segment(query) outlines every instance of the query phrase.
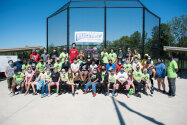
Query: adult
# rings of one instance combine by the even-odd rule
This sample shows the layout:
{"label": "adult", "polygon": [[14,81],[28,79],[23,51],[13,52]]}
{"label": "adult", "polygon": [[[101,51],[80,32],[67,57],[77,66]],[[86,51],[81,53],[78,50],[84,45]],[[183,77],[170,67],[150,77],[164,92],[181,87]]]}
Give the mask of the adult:
{"label": "adult", "polygon": [[22,69],[23,61],[22,63],[21,58],[22,57],[18,56],[17,61],[14,62],[13,65],[14,66],[19,70],[17,71],[21,71],[22,73]]}
{"label": "adult", "polygon": [[113,48],[110,49],[111,52],[109,54],[109,59],[112,60],[113,63],[115,64],[117,61],[117,54],[115,53]]}
{"label": "adult", "polygon": [[140,67],[140,71],[142,68],[141,67],[141,63],[139,61],[138,57],[135,57],[133,62],[132,65],[132,69],[135,70],[136,70],[136,66],[139,65]]}
{"label": "adult", "polygon": [[30,60],[35,60],[37,63],[39,61],[40,55],[35,51],[37,50],[33,49],[31,55],[30,56]]}
{"label": "adult", "polygon": [[123,48],[119,48],[119,52],[118,52],[117,57],[118,63],[120,60],[121,62],[124,56],[122,49]]}
{"label": "adult", "polygon": [[95,46],[93,49],[93,53],[91,55],[91,60],[94,60],[97,65],[99,64],[100,56],[101,55],[97,52],[97,48]]}
{"label": "adult", "polygon": [[163,92],[164,94],[165,92],[165,83],[164,82],[166,74],[166,69],[165,65],[159,57],[157,60],[157,63],[155,65],[156,73],[156,77],[158,85],[158,90],[160,93],[160,87],[162,84]]}
{"label": "adult", "polygon": [[76,48],[76,44],[74,42],[72,45],[72,49],[69,50],[70,58],[70,63],[73,63],[75,58],[77,58],[78,52],[78,50]]}
{"label": "adult", "polygon": [[59,56],[55,47],[54,46],[52,53],[51,52],[50,57],[53,61],[52,62],[52,64],[54,64],[57,57]]}
{"label": "adult", "polygon": [[50,57],[50,56],[47,51],[47,49],[44,49],[44,53],[41,55],[41,59],[42,57],[45,63]]}
{"label": "adult", "polygon": [[68,56],[68,54],[66,48],[63,48],[63,52],[60,54],[59,58],[61,59],[61,63],[64,63],[65,62],[65,58],[69,57]]}
{"label": "adult", "polygon": [[116,69],[115,63],[114,65],[111,59],[109,59],[109,62],[106,66],[107,71],[111,72],[109,71],[112,69],[116,70],[114,69]]}
{"label": "adult", "polygon": [[101,56],[102,60],[105,65],[108,64],[108,55],[109,55],[107,51],[106,52],[106,48],[105,47],[101,53]]}
{"label": "adult", "polygon": [[71,68],[71,64],[69,62],[68,58],[65,58],[65,61],[62,65],[62,69],[65,69],[65,72],[68,72],[69,68]]}
{"label": "adult", "polygon": [[175,96],[176,88],[176,81],[178,69],[178,66],[176,62],[173,58],[173,56],[170,56],[168,57],[169,61],[167,68],[167,73],[169,88],[169,96],[174,97]]}

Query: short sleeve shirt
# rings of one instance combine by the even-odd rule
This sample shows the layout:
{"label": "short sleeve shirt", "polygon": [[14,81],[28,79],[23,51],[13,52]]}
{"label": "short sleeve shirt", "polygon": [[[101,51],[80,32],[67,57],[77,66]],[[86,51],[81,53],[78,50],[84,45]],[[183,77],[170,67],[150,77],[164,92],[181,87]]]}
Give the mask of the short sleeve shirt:
{"label": "short sleeve shirt", "polygon": [[22,73],[18,74],[14,74],[13,77],[14,78],[16,79],[16,82],[21,82],[23,79],[25,75]]}
{"label": "short sleeve shirt", "polygon": [[128,76],[126,72],[121,73],[120,71],[117,75],[117,78],[121,81],[126,81],[124,80],[128,78]]}
{"label": "short sleeve shirt", "polygon": [[61,62],[64,63],[65,62],[65,58],[69,57],[68,56],[68,53],[66,53],[62,52],[59,57],[60,59],[61,57]]}
{"label": "short sleeve shirt", "polygon": [[43,71],[45,67],[45,63],[42,64],[40,61],[36,66],[41,73]]}
{"label": "short sleeve shirt", "polygon": [[134,70],[133,75],[135,75],[135,78],[139,81],[140,81],[142,76],[142,72],[140,71],[135,71]]}
{"label": "short sleeve shirt", "polygon": [[103,59],[103,63],[107,64],[108,62],[108,56],[109,56],[107,52],[101,52],[101,56],[103,56],[102,61]]}
{"label": "short sleeve shirt", "polygon": [[176,78],[177,77],[177,73],[176,73],[175,69],[178,69],[178,65],[177,65],[176,61],[172,60],[174,61],[172,61],[168,63],[167,72],[167,77],[170,78]]}

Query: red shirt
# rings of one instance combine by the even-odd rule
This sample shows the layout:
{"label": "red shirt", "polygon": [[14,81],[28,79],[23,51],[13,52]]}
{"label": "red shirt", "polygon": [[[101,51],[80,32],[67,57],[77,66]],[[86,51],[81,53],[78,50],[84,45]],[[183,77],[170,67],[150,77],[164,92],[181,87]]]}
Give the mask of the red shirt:
{"label": "red shirt", "polygon": [[40,56],[37,52],[35,53],[32,52],[31,56],[30,54],[30,61],[33,57],[35,61],[38,62],[38,60],[40,57]]}
{"label": "red shirt", "polygon": [[119,72],[121,67],[123,67],[123,65],[116,64],[116,72],[118,73]]}
{"label": "red shirt", "polygon": [[78,52],[78,50],[76,49],[71,49],[69,50],[70,58],[71,59],[77,58]]}

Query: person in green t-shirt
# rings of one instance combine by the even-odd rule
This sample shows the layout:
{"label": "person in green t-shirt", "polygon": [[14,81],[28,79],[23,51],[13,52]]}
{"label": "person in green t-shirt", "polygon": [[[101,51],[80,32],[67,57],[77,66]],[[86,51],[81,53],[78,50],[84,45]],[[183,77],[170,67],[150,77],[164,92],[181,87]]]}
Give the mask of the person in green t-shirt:
{"label": "person in green t-shirt", "polygon": [[28,70],[26,69],[29,67],[29,63],[28,65],[27,60],[24,60],[24,64],[22,66],[22,71],[23,73]]}
{"label": "person in green t-shirt", "polygon": [[112,96],[116,96],[115,95],[116,81],[117,77],[115,73],[115,70],[113,69],[111,69],[109,75],[108,80],[107,91],[106,95],[109,96],[109,91],[110,85],[113,85]]}
{"label": "person in green t-shirt", "polygon": [[143,69],[142,80],[142,84],[144,85],[145,89],[145,94],[148,95],[147,93],[147,89],[149,89],[151,94],[153,94],[151,87],[149,86],[150,80],[150,76],[147,72],[147,69],[145,68]]}
{"label": "person in green t-shirt", "polygon": [[40,58],[40,62],[36,65],[36,71],[38,71],[42,73],[44,71],[45,67],[46,64],[44,63],[43,58]]}
{"label": "person in green t-shirt", "polygon": [[64,63],[65,62],[65,58],[68,58],[68,54],[66,48],[64,48],[62,53],[60,54],[59,58],[61,59],[61,63]]}
{"label": "person in green t-shirt", "polygon": [[100,91],[98,92],[102,92],[105,93],[105,97],[107,93],[106,92],[108,81],[109,74],[107,70],[106,71],[106,66],[104,63],[101,67],[100,76],[101,76],[100,85]]}
{"label": "person in green t-shirt", "polygon": [[59,58],[57,58],[56,61],[55,65],[54,63],[54,68],[57,68],[58,72],[60,71],[62,67],[62,63],[61,63]]}
{"label": "person in green t-shirt", "polygon": [[114,64],[117,63],[117,54],[115,53],[113,48],[109,49],[111,50],[111,52],[108,57],[110,59],[111,59]]}
{"label": "person in green t-shirt", "polygon": [[125,68],[125,72],[129,72],[132,68],[132,65],[130,63],[128,58],[126,58],[126,62],[125,60],[126,63],[122,66]]}
{"label": "person in green t-shirt", "polygon": [[142,83],[142,72],[141,72],[139,64],[136,66],[136,70],[134,71],[133,72],[133,77],[134,81],[133,82],[135,86],[135,87],[137,90],[137,96],[141,98],[141,94],[140,93],[142,86],[143,88]]}
{"label": "person in green t-shirt", "polygon": [[16,86],[20,85],[21,89],[20,93],[22,93],[24,89],[24,85],[25,75],[17,69],[15,71],[15,75],[14,73],[13,78],[12,91],[12,95],[10,96],[14,96],[15,94],[15,90]]}
{"label": "person in green t-shirt", "polygon": [[75,77],[73,72],[70,68],[68,71],[68,76],[67,85],[71,86],[72,91],[72,95],[75,96],[74,85],[75,87],[74,81],[74,77]]}
{"label": "person in green t-shirt", "polygon": [[174,97],[175,95],[176,87],[175,83],[176,84],[177,73],[178,71],[178,66],[175,60],[173,60],[173,56],[169,56],[169,58],[168,56],[169,62],[167,66],[167,73],[169,88],[169,96]]}
{"label": "person in green t-shirt", "polygon": [[106,49],[105,47],[101,53],[101,57],[104,64],[108,64],[108,61],[109,57],[108,59],[109,55],[107,51],[106,53]]}

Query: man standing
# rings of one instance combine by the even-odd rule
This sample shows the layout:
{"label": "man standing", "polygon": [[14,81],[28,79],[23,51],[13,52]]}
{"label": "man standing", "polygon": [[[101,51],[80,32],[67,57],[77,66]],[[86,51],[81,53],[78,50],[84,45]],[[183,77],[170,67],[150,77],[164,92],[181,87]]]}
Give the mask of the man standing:
{"label": "man standing", "polygon": [[78,52],[78,51],[79,50],[75,49],[76,45],[74,42],[72,45],[73,48],[69,50],[70,58],[70,62],[73,63],[75,58],[77,58]]}
{"label": "man standing", "polygon": [[173,56],[170,56],[168,57],[169,61],[167,69],[167,73],[169,88],[169,96],[174,97],[175,96],[176,86],[175,84],[177,76],[178,68],[178,66],[175,60],[173,60]]}
{"label": "man standing", "polygon": [[97,48],[95,46],[93,49],[93,53],[91,55],[91,60],[94,60],[97,65],[99,64],[100,56],[101,55],[97,52]]}
{"label": "man standing", "polygon": [[37,50],[33,49],[32,54],[30,56],[30,60],[34,59],[37,63],[40,57],[40,55],[35,51]]}
{"label": "man standing", "polygon": [[47,49],[44,49],[44,52],[41,56],[43,59],[45,63],[50,57],[51,56],[47,53]]}
{"label": "man standing", "polygon": [[59,58],[61,59],[61,63],[64,63],[65,62],[65,58],[69,57],[68,56],[68,54],[66,48],[64,48],[62,53],[60,54]]}

